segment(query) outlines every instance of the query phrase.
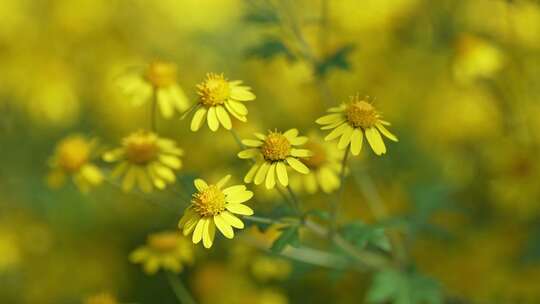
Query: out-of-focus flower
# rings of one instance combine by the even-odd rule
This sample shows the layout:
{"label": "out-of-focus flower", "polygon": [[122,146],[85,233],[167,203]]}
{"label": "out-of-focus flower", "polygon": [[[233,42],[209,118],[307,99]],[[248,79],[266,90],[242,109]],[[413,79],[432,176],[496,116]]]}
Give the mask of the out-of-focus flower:
{"label": "out-of-focus flower", "polygon": [[291,178],[291,185],[307,192],[311,194],[316,193],[319,189],[326,193],[329,193],[339,188],[340,182],[339,176],[341,168],[340,163],[343,157],[343,152],[334,145],[324,141],[318,134],[310,134],[309,139],[305,146],[309,150],[312,152],[312,156],[301,159],[311,171],[308,174]]}
{"label": "out-of-focus flower", "polygon": [[501,51],[489,42],[478,37],[468,34],[464,34],[458,39],[456,47],[456,56],[453,65],[454,74],[457,80],[463,82],[469,82],[481,78],[488,78],[492,77],[502,68],[504,61],[504,57]]}
{"label": "out-of-focus flower", "polygon": [[340,138],[338,145],[338,149],[346,149],[350,144],[350,150],[353,155],[359,155],[362,147],[364,133],[375,155],[381,155],[386,153],[386,147],[382,138],[381,133],[390,140],[398,142],[397,137],[388,131],[384,125],[390,125],[390,123],[381,119],[381,115],[377,111],[373,105],[365,99],[361,99],[358,95],[350,97],[349,103],[328,109],[329,114],[317,119],[316,123],[323,125],[322,130],[334,129],[324,139],[328,141]]}
{"label": "out-of-focus flower", "polygon": [[92,187],[100,185],[104,179],[100,169],[95,165],[91,161],[95,152],[96,144],[96,139],[88,139],[80,135],[72,135],[59,142],[53,155],[49,162],[51,170],[47,178],[48,186],[55,187],[59,187],[65,182],[66,176],[72,176],[74,182],[81,192],[88,192]]}
{"label": "out-of-focus flower", "polygon": [[150,101],[154,99],[164,118],[170,118],[174,115],[175,111],[182,112],[186,110],[189,106],[189,102],[184,92],[177,82],[177,68],[175,64],[169,62],[159,61],[154,61],[148,65],[143,73],[132,73],[124,75],[118,79],[118,84],[125,94],[129,96],[133,105],[137,106]]}
{"label": "out-of-focus flower", "polygon": [[235,236],[232,227],[239,229],[245,228],[243,222],[233,214],[248,215],[252,215],[254,211],[243,203],[252,198],[254,192],[248,191],[245,185],[238,185],[232,186],[222,189],[226,184],[231,176],[227,175],[215,184],[208,185],[203,179],[195,179],[194,184],[198,192],[194,194],[190,205],[185,211],[178,225],[185,236],[193,232],[192,241],[196,244],[202,240],[204,248],[210,248],[213,244],[215,233],[215,226],[226,237],[231,239]]}
{"label": "out-of-focus flower", "polygon": [[246,116],[249,112],[242,101],[250,101],[256,98],[252,92],[250,87],[241,85],[243,81],[229,81],[221,74],[208,73],[204,81],[197,85],[197,89],[199,97],[199,102],[194,111],[195,111],[191,122],[191,130],[195,132],[200,129],[206,118],[209,128],[213,131],[217,131],[220,124],[227,130],[232,129],[232,123],[229,114],[243,122],[247,121]]}
{"label": "out-of-focus flower", "polygon": [[18,244],[14,234],[9,231],[0,231],[0,274],[4,271],[12,268],[16,266],[20,263],[21,259],[21,251]]}
{"label": "out-of-focus flower", "polygon": [[103,155],[103,159],[108,162],[120,162],[112,172],[112,177],[118,177],[123,176],[122,189],[127,192],[131,190],[136,182],[142,191],[147,192],[151,192],[154,186],[159,189],[164,189],[167,183],[173,183],[177,179],[173,170],[179,170],[182,166],[182,161],[180,158],[184,154],[183,150],[179,148],[173,140],[159,137],[156,133],[140,130],[125,137],[122,141],[122,147],[107,152]]}
{"label": "out-of-focus flower", "polygon": [[295,148],[306,143],[308,138],[304,136],[298,136],[299,133],[297,129],[290,129],[283,133],[275,131],[271,131],[266,135],[259,133],[255,133],[256,139],[246,139],[241,142],[249,148],[238,153],[238,157],[242,159],[251,159],[255,158],[255,163],[248,172],[244,178],[244,182],[249,183],[253,182],[258,186],[264,181],[267,189],[273,189],[276,183],[276,175],[279,182],[282,186],[287,186],[289,182],[287,171],[287,166],[289,166],[298,172],[307,175],[310,171],[308,167],[297,158],[311,156],[311,152],[306,149]]}
{"label": "out-of-focus flower", "polygon": [[193,246],[190,241],[177,232],[169,231],[165,231],[163,232],[155,233],[148,236],[146,245],[140,247],[131,253],[129,258],[131,262],[143,264],[144,271],[148,274],[155,274],[160,268],[177,273],[183,270],[183,264],[189,264],[193,263],[194,257],[194,253]]}
{"label": "out-of-focus flower", "polygon": [[116,297],[110,293],[104,292],[100,293],[93,295],[86,297],[83,302],[85,304],[117,304],[119,303]]}
{"label": "out-of-focus flower", "polygon": [[291,266],[289,262],[283,259],[267,256],[259,256],[252,260],[251,267],[251,271],[255,278],[259,280],[264,282],[272,280],[282,280],[288,277],[291,271]]}

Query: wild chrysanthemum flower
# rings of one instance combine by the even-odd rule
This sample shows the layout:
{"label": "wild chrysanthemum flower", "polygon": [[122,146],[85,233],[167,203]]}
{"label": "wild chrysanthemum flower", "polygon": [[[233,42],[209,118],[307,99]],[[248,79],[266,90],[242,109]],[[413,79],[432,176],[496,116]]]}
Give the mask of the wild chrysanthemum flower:
{"label": "wild chrysanthemum flower", "polygon": [[239,229],[245,228],[243,222],[233,214],[248,215],[252,215],[254,211],[243,203],[252,198],[253,192],[247,190],[246,186],[242,185],[238,185],[232,186],[222,189],[229,180],[231,176],[227,175],[216,184],[209,185],[203,179],[197,179],[193,182],[198,192],[192,195],[191,205],[185,211],[178,225],[185,235],[192,233],[192,241],[196,244],[202,241],[205,248],[210,248],[213,244],[216,226],[225,237],[232,239],[234,236],[233,227]]}
{"label": "wild chrysanthemum flower", "polygon": [[99,293],[88,297],[82,302],[85,304],[117,304],[119,303],[115,296],[109,293],[103,292],[104,293]]}
{"label": "wild chrysanthemum flower", "polygon": [[193,263],[194,255],[194,250],[193,246],[189,240],[177,232],[173,231],[166,231],[155,233],[148,236],[146,244],[138,248],[130,254],[129,260],[134,263],[139,263],[143,265],[144,271],[148,274],[155,274],[160,268],[166,270],[178,273],[183,269],[184,264],[189,264]]}
{"label": "wild chrysanthemum flower", "polygon": [[339,188],[340,184],[340,178],[341,162],[343,158],[343,152],[334,145],[324,141],[318,134],[310,134],[309,139],[305,146],[309,150],[313,153],[311,157],[300,158],[303,162],[310,170],[309,174],[298,176],[290,183],[295,187],[299,187],[300,189],[312,194],[317,192],[320,188],[324,193],[329,193]]}
{"label": "wild chrysanthemum flower", "polygon": [[96,144],[96,140],[92,139],[88,139],[80,135],[74,135],[66,138],[59,142],[53,155],[49,162],[51,169],[47,179],[50,186],[55,187],[61,186],[64,183],[66,176],[72,176],[74,182],[79,189],[83,192],[89,191],[91,187],[101,184],[103,180],[103,176],[100,169],[91,162],[95,152]]}
{"label": "wild chrysanthemum flower", "polygon": [[241,142],[250,148],[242,151],[238,153],[238,157],[244,159],[250,159],[255,158],[255,163],[245,176],[244,182],[249,183],[253,182],[257,185],[262,184],[265,180],[265,185],[268,190],[274,188],[277,179],[281,185],[287,186],[289,182],[287,171],[287,166],[291,167],[298,172],[304,174],[308,174],[310,170],[305,164],[301,162],[298,158],[311,156],[311,151],[295,147],[301,145],[307,142],[308,138],[303,136],[298,136],[298,129],[291,129],[283,133],[270,131],[267,135],[255,133],[256,139],[246,139]]}
{"label": "wild chrysanthemum flower", "polygon": [[249,101],[255,99],[255,95],[251,92],[251,88],[247,86],[242,86],[242,81],[229,81],[221,74],[208,73],[204,81],[197,85],[197,89],[199,97],[199,102],[195,110],[191,123],[191,130],[195,132],[200,129],[206,118],[209,128],[213,131],[217,131],[220,124],[226,129],[232,129],[232,124],[230,115],[243,122],[247,121],[246,116],[249,112],[242,101]]}
{"label": "wild chrysanthemum flower", "polygon": [[177,68],[175,64],[169,62],[159,61],[154,61],[147,66],[143,72],[127,74],[119,78],[118,84],[125,94],[129,96],[133,105],[137,106],[152,100],[154,96],[163,117],[170,118],[174,115],[175,111],[182,112],[186,110],[189,106],[189,102],[184,92],[177,82]]}
{"label": "wild chrysanthemum flower", "polygon": [[103,159],[108,162],[120,162],[112,173],[113,178],[123,176],[122,187],[123,191],[130,191],[136,183],[142,191],[147,192],[152,191],[154,186],[159,189],[164,189],[167,183],[173,183],[177,179],[173,170],[178,170],[182,167],[182,162],[180,158],[184,153],[176,144],[173,140],[159,137],[156,133],[140,130],[126,137],[122,141],[122,147],[115,149],[104,154]]}
{"label": "wild chrysanthemum flower", "polygon": [[372,104],[365,99],[361,99],[358,95],[350,98],[350,102],[327,110],[331,113],[316,120],[316,123],[323,125],[322,130],[334,129],[324,139],[328,141],[340,138],[338,145],[338,149],[345,149],[349,144],[352,155],[357,155],[361,152],[364,134],[375,154],[381,155],[386,153],[386,147],[380,133],[392,141],[398,141],[397,137],[388,131],[385,127],[391,124],[383,120]]}

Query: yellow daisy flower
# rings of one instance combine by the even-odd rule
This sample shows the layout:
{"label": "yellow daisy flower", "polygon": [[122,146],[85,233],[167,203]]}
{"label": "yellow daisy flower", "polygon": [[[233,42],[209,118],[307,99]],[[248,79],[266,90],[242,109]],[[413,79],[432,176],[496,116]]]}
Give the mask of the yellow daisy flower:
{"label": "yellow daisy flower", "polygon": [[304,136],[298,136],[299,133],[297,129],[291,129],[283,133],[275,131],[269,131],[268,135],[255,133],[256,139],[246,139],[241,142],[249,148],[238,153],[238,157],[242,159],[256,159],[254,164],[245,176],[244,182],[249,183],[253,182],[257,185],[262,184],[264,180],[267,189],[273,189],[276,183],[276,175],[280,185],[287,186],[289,182],[287,171],[287,167],[291,167],[299,173],[306,174],[310,172],[309,168],[297,158],[311,156],[311,151],[295,147],[301,145],[307,142],[308,138]]}
{"label": "yellow daisy flower", "polygon": [[390,140],[398,142],[398,138],[384,127],[391,124],[383,120],[372,104],[366,100],[361,98],[357,95],[350,98],[350,102],[327,110],[331,113],[316,120],[317,124],[323,125],[322,130],[334,129],[324,139],[328,141],[340,138],[338,145],[338,149],[346,149],[350,144],[350,150],[353,155],[358,155],[361,151],[364,135],[376,155],[381,155],[386,153],[386,147],[382,138],[381,133]]}
{"label": "yellow daisy flower", "polygon": [[192,241],[196,244],[202,240],[204,248],[210,248],[213,244],[216,226],[225,237],[232,239],[234,236],[233,227],[239,229],[245,228],[243,222],[233,214],[246,215],[252,215],[254,211],[243,203],[252,198],[253,192],[246,190],[246,186],[242,185],[238,185],[232,186],[222,189],[229,180],[231,176],[227,175],[216,184],[208,185],[203,179],[196,179],[194,183],[198,192],[194,194],[190,205],[185,211],[178,225],[185,235],[192,233]]}
{"label": "yellow daisy flower", "polygon": [[131,190],[136,182],[142,191],[147,192],[151,192],[153,188],[164,189],[167,183],[174,183],[176,179],[174,170],[179,170],[183,164],[180,158],[184,154],[183,150],[179,148],[173,140],[159,137],[157,134],[149,131],[140,130],[126,137],[122,141],[122,147],[115,149],[104,154],[103,159],[107,162],[120,162],[111,174],[115,178],[123,176],[122,189],[127,192]]}
{"label": "yellow daisy flower", "polygon": [[181,87],[177,83],[177,68],[174,63],[159,61],[154,61],[147,66],[143,72],[127,74],[119,78],[118,84],[125,94],[129,96],[133,105],[137,106],[147,102],[155,98],[155,99],[163,117],[170,118],[174,115],[175,111],[184,112],[189,106],[189,101]]}
{"label": "yellow daisy flower", "polygon": [[114,296],[109,293],[103,292],[104,293],[99,293],[88,297],[84,299],[83,303],[86,304],[117,304],[119,303],[115,296]]}
{"label": "yellow daisy flower", "polygon": [[230,115],[243,122],[247,121],[246,117],[248,113],[247,107],[241,102],[253,100],[257,97],[252,93],[250,87],[242,85],[242,81],[229,81],[221,74],[208,73],[204,81],[197,85],[199,98],[199,102],[194,110],[194,114],[191,123],[191,130],[195,132],[201,128],[205,120],[207,120],[208,126],[212,131],[217,131],[220,124],[227,130],[232,129],[232,124]]}
{"label": "yellow daisy flower", "polygon": [[341,162],[343,158],[343,152],[336,147],[336,146],[324,141],[318,134],[309,134],[309,140],[306,144],[305,147],[312,152],[312,156],[303,158],[301,159],[310,170],[308,174],[297,177],[291,180],[291,183],[294,188],[298,188],[312,194],[316,193],[319,189],[326,193],[330,193],[338,189],[340,185],[340,178]]}
{"label": "yellow daisy flower", "polygon": [[100,169],[95,165],[91,163],[96,146],[96,140],[90,140],[80,135],[72,135],[59,142],[52,157],[49,162],[51,170],[47,178],[48,184],[52,187],[60,187],[65,181],[66,176],[71,176],[76,186],[83,192],[88,192],[90,188],[101,184],[103,180],[103,176]]}
{"label": "yellow daisy flower", "polygon": [[129,258],[132,263],[139,263],[143,265],[144,271],[148,274],[154,274],[160,269],[162,269],[178,273],[183,270],[183,264],[192,264],[194,259],[194,248],[190,241],[176,231],[165,231],[163,232],[155,233],[148,236],[146,245],[140,247],[131,253]]}

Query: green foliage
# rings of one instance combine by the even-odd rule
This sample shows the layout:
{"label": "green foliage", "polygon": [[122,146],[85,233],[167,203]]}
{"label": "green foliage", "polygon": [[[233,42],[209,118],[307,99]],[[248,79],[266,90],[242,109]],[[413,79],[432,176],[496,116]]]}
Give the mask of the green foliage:
{"label": "green foliage", "polygon": [[406,273],[388,269],[381,271],[375,275],[373,282],[366,299],[368,303],[389,303],[400,304],[443,304],[443,297],[440,288],[436,281],[416,273]]}
{"label": "green foliage", "polygon": [[261,42],[257,45],[253,46],[246,51],[246,56],[252,58],[257,58],[269,61],[274,58],[280,56],[284,56],[287,60],[292,61],[297,60],[293,53],[289,50],[285,44],[277,38],[272,37],[268,37]]}
{"label": "green foliage", "polygon": [[270,249],[274,253],[278,253],[282,252],[284,248],[288,245],[295,247],[299,246],[299,236],[298,232],[299,228],[296,224],[292,226],[289,226],[285,228],[277,239],[275,240]]}
{"label": "green foliage", "polygon": [[389,240],[385,233],[384,228],[372,226],[366,224],[359,220],[346,224],[341,230],[343,237],[352,243],[356,246],[360,248],[364,248],[369,245],[382,249],[386,251],[391,251],[391,246]]}
{"label": "green foliage", "polygon": [[350,70],[351,66],[348,57],[353,50],[354,50],[354,46],[351,44],[347,44],[336,50],[334,53],[328,55],[324,58],[318,63],[316,69],[316,73],[321,76],[325,76],[328,73],[333,70]]}

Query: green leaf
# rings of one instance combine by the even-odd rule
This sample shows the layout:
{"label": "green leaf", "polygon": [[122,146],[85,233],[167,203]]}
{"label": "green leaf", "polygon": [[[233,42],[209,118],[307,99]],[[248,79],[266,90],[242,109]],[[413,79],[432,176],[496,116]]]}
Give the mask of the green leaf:
{"label": "green leaf", "polygon": [[330,216],[328,212],[321,210],[313,209],[308,211],[304,214],[307,216],[308,215],[312,215],[320,219],[327,221],[330,219]]}
{"label": "green leaf", "polygon": [[294,55],[287,47],[283,42],[276,38],[267,38],[261,42],[261,43],[250,48],[246,52],[246,56],[252,58],[257,58],[265,60],[270,60],[278,56],[285,56],[288,60],[293,61],[296,59]]}
{"label": "green leaf", "polygon": [[373,304],[380,303],[409,304],[441,304],[443,297],[438,283],[432,279],[417,273],[407,273],[391,269],[381,271],[375,275],[372,285],[367,295],[366,301]]}
{"label": "green leaf", "polygon": [[299,243],[298,226],[294,225],[295,226],[290,226],[284,229],[280,236],[275,240],[270,249],[273,253],[278,253],[282,252],[284,248],[288,245],[290,245],[294,247],[298,246]]}
{"label": "green leaf", "polygon": [[391,251],[391,246],[387,236],[386,236],[384,228],[371,226],[366,224],[358,220],[353,222],[349,223],[342,227],[341,232],[345,239],[349,241],[359,248],[363,248],[367,246],[374,246],[383,250],[387,251]]}
{"label": "green leaf", "polygon": [[351,44],[347,44],[326,57],[317,65],[316,72],[318,75],[323,76],[329,72],[334,69],[343,70],[348,70],[351,68],[351,64],[349,62],[348,57],[353,50],[354,50],[354,46]]}

